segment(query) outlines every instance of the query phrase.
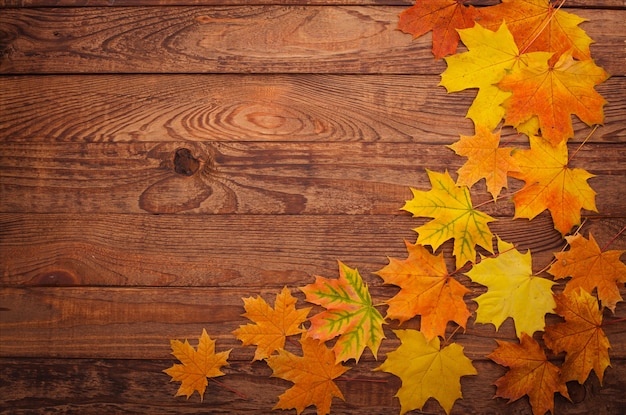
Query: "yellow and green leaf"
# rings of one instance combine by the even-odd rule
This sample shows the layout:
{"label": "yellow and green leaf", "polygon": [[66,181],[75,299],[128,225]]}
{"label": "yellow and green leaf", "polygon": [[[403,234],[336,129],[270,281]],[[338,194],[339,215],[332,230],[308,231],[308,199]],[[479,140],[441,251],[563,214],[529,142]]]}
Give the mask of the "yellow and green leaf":
{"label": "yellow and green leaf", "polygon": [[306,301],[322,306],[327,310],[310,318],[311,325],[308,332],[311,337],[324,341],[340,336],[333,347],[338,362],[354,358],[357,362],[366,347],[370,348],[375,358],[384,335],[382,327],[384,320],[381,314],[375,309],[367,286],[356,269],[351,268],[339,261],[339,279],[329,279],[318,276],[314,283],[301,288],[306,296]]}

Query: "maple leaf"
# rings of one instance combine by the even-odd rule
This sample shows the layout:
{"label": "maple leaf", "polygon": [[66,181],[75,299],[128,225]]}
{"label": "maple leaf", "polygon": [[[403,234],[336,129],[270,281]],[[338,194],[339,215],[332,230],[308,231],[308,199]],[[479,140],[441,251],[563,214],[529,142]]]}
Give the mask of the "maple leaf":
{"label": "maple leaf", "polygon": [[597,212],[595,201],[595,191],[588,185],[587,180],[594,176],[585,170],[577,168],[573,169],[568,168],[568,155],[566,143],[562,142],[555,146],[540,137],[530,136],[530,149],[517,151],[512,155],[520,168],[520,172],[510,172],[509,176],[526,181],[524,187],[513,196],[515,207],[515,213],[514,218],[525,218],[532,219],[547,208],[550,212],[554,223],[554,227],[563,234],[568,233],[573,226],[580,223],[580,212],[581,208]]}
{"label": "maple leaf", "polygon": [[552,313],[556,305],[551,288],[554,282],[547,279],[532,275],[531,256],[530,250],[523,254],[516,250],[512,244],[503,241],[498,238],[498,247],[499,255],[494,258],[485,258],[465,274],[475,282],[488,287],[488,291],[474,299],[478,303],[476,323],[493,323],[497,329],[508,316],[514,320],[517,337],[521,338],[524,332],[531,335],[536,331],[543,330],[545,323],[544,317],[546,313]]}
{"label": "maple leaf", "polygon": [[415,5],[399,14],[398,28],[405,33],[412,34],[416,39],[432,30],[432,51],[436,59],[455,53],[459,40],[459,36],[456,30],[473,26],[479,14],[478,10],[471,6],[467,0],[416,0]]}
{"label": "maple leaf", "polygon": [[419,191],[411,188],[413,199],[407,201],[402,209],[411,212],[414,217],[422,216],[434,218],[433,220],[415,229],[418,235],[417,243],[431,245],[435,251],[443,242],[454,237],[453,255],[455,255],[457,268],[461,267],[468,261],[474,262],[476,258],[475,246],[478,245],[493,253],[492,242],[493,235],[489,229],[488,223],[495,220],[490,216],[473,208],[469,191],[466,186],[457,187],[447,171],[443,174],[427,170],[432,187],[431,191]]}
{"label": "maple leaf", "polygon": [[623,300],[619,291],[618,284],[626,283],[626,265],[620,261],[620,256],[626,251],[614,250],[602,252],[590,232],[588,240],[579,234],[565,237],[570,247],[569,251],[554,254],[557,260],[548,271],[557,279],[569,277],[573,277],[565,286],[564,292],[570,292],[579,287],[591,294],[597,287],[597,295],[602,304],[614,312],[616,303]]}
{"label": "maple leaf", "polygon": [[295,385],[279,396],[279,401],[273,409],[296,409],[298,415],[309,405],[316,405],[318,415],[329,414],[332,398],[336,397],[345,400],[341,392],[333,380],[350,369],[335,362],[335,354],[322,343],[303,334],[301,342],[303,356],[297,356],[281,348],[278,353],[267,358],[267,364],[273,371],[273,377],[278,377],[293,382]]}
{"label": "maple leaf", "polygon": [[276,297],[274,310],[260,297],[243,299],[246,312],[242,315],[258,324],[249,324],[241,326],[232,333],[246,346],[251,344],[258,345],[253,360],[260,360],[269,356],[275,351],[284,347],[286,337],[291,335],[300,334],[305,330],[299,326],[306,321],[310,308],[296,309],[295,305],[297,300],[293,296],[285,286]]}
{"label": "maple leaf", "polygon": [[476,134],[472,136],[460,136],[460,141],[448,146],[458,155],[469,158],[458,171],[457,185],[470,187],[484,177],[488,190],[496,200],[502,188],[507,187],[507,176],[510,171],[520,171],[515,160],[511,155],[513,148],[507,147],[500,148],[500,131],[493,133],[488,129],[480,125],[476,125]]}
{"label": "maple leaf", "polygon": [[520,339],[520,345],[496,340],[498,346],[488,357],[497,363],[510,368],[506,375],[498,379],[495,383],[497,388],[496,397],[501,397],[514,401],[527,394],[534,414],[544,414],[548,411],[554,413],[554,393],[558,392],[569,399],[566,385],[560,381],[560,369],[548,361],[540,345],[531,337],[524,333]]}
{"label": "maple leaf", "polygon": [[495,32],[487,29],[478,24],[471,28],[459,30],[459,35],[469,51],[444,58],[447,64],[446,70],[442,73],[440,85],[444,86],[448,93],[455,92],[471,88],[478,88],[478,92],[466,116],[472,120],[476,126],[480,125],[491,131],[499,124],[506,112],[501,105],[510,96],[512,92],[504,91],[496,85],[508,73],[513,72],[524,66],[538,65],[548,60],[551,54],[543,52],[528,53],[520,55],[518,48],[506,24],[502,23]]}
{"label": "maple leaf", "polygon": [[384,320],[380,313],[374,308],[368,288],[363,282],[358,270],[350,268],[339,260],[339,279],[332,280],[317,276],[315,282],[300,289],[306,294],[306,301],[325,307],[326,311],[320,313],[310,318],[311,325],[308,332],[311,337],[325,341],[340,335],[333,349],[336,354],[337,362],[354,358],[357,363],[365,348],[369,347],[375,358],[384,335],[382,327]]}
{"label": "maple leaf", "polygon": [[448,414],[457,399],[462,398],[460,377],[470,375],[476,375],[477,371],[472,365],[471,360],[464,355],[462,346],[454,343],[441,349],[438,336],[428,341],[421,332],[413,330],[393,330],[402,343],[397,349],[387,354],[387,360],[374,370],[383,371],[393,374],[402,380],[402,385],[395,396],[399,398],[401,406],[400,415],[415,409],[421,410],[426,401],[431,397],[437,400]]}
{"label": "maple leaf", "polygon": [[575,380],[582,384],[588,378],[590,371],[594,370],[602,385],[604,371],[610,364],[608,351],[610,344],[601,327],[602,321],[602,314],[596,298],[582,289],[578,289],[556,296],[556,313],[565,318],[565,322],[547,326],[543,337],[547,347],[557,353],[566,352],[565,360],[561,369],[562,373],[561,378],[562,382]]}
{"label": "maple leaf", "polygon": [[197,351],[191,346],[186,339],[184,343],[178,340],[171,340],[172,354],[183,364],[175,364],[171,367],[163,371],[167,374],[172,377],[172,381],[178,381],[182,383],[175,396],[180,396],[185,395],[188,399],[196,390],[199,394],[202,401],[203,396],[208,383],[208,378],[217,377],[225,374],[219,368],[228,364],[227,360],[231,350],[215,353],[215,341],[210,338],[204,328],[199,340]]}
{"label": "maple leaf", "polygon": [[394,297],[384,302],[388,305],[386,318],[398,319],[401,323],[419,314],[421,315],[421,324],[420,329],[428,341],[437,336],[445,336],[447,321],[454,321],[464,329],[470,314],[462,297],[470,291],[448,274],[442,253],[435,256],[420,244],[413,245],[405,241],[406,246],[409,254],[407,259],[402,261],[393,258],[389,259],[389,264],[376,273],[383,279],[386,284],[392,284],[402,288]]}
{"label": "maple leaf", "polygon": [[520,49],[531,52],[536,51],[552,52],[554,56],[551,64],[557,61],[561,55],[571,50],[575,59],[586,60],[590,59],[590,45],[593,41],[579,25],[586,20],[576,15],[565,12],[554,6],[550,0],[503,0],[502,3],[481,9],[481,25],[494,29],[500,25],[505,20]]}
{"label": "maple leaf", "polygon": [[[606,103],[605,99],[595,91],[594,86],[603,82],[608,78],[608,74],[591,60],[575,61],[570,52],[565,52],[553,67],[548,66],[548,61],[530,66],[525,66],[505,76],[497,85],[502,89],[513,93],[502,104],[505,109],[505,123],[514,127],[528,126],[527,121],[535,115],[538,119],[538,125],[544,138],[555,145],[574,136],[571,115],[574,114],[587,125],[602,124],[604,119],[603,107]],[[537,135],[537,131],[521,130],[528,135]]]}

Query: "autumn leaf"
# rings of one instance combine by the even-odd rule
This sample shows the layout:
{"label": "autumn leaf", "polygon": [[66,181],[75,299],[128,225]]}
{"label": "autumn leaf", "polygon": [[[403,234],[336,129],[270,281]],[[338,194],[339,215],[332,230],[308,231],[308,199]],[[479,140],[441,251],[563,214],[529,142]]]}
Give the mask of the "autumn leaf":
{"label": "autumn leaf", "polygon": [[306,301],[325,307],[326,311],[320,313],[310,318],[311,325],[308,332],[311,337],[324,341],[340,336],[333,347],[338,362],[354,358],[357,363],[365,348],[369,347],[375,358],[384,335],[382,327],[384,320],[380,313],[374,308],[368,288],[363,282],[358,270],[350,268],[339,261],[339,279],[328,279],[317,276],[315,282],[300,289],[306,294]]}
{"label": "autumn leaf", "polygon": [[501,397],[514,401],[527,394],[534,414],[542,415],[549,411],[554,413],[554,393],[558,392],[569,399],[567,388],[565,383],[560,382],[560,369],[548,361],[540,345],[531,337],[524,333],[520,339],[520,344],[497,341],[498,346],[488,357],[497,363],[510,368],[506,375],[498,379],[495,383],[497,388],[496,397]]}
{"label": "autumn leaf", "polygon": [[261,297],[243,299],[246,312],[243,315],[257,324],[242,325],[232,333],[246,346],[251,344],[258,345],[253,360],[260,360],[269,356],[275,351],[284,347],[286,337],[291,335],[300,334],[305,330],[299,326],[306,321],[310,308],[296,309],[295,305],[297,300],[293,296],[285,286],[276,297],[274,310]]}
{"label": "autumn leaf", "polygon": [[550,212],[554,223],[554,227],[563,234],[568,233],[573,226],[580,223],[580,212],[582,208],[597,212],[595,201],[595,191],[588,185],[587,180],[595,176],[580,168],[568,169],[568,155],[566,143],[562,142],[555,146],[540,137],[530,136],[530,149],[517,151],[512,155],[520,168],[520,172],[511,172],[509,176],[526,181],[524,187],[513,196],[515,207],[515,218],[525,218],[532,219],[547,208]]}
{"label": "autumn leaf", "polygon": [[481,9],[481,24],[494,30],[505,20],[518,45],[524,51],[532,52],[537,51],[552,52],[554,57],[551,64],[557,61],[561,55],[571,50],[574,57],[579,60],[590,60],[590,45],[593,41],[579,25],[586,20],[576,15],[564,11],[555,6],[550,0],[503,0],[502,3]]}
{"label": "autumn leaf", "polygon": [[219,368],[228,364],[227,360],[231,350],[215,353],[215,341],[210,338],[204,329],[199,339],[197,351],[191,346],[186,339],[184,343],[178,340],[171,340],[172,354],[183,364],[175,364],[171,367],[163,371],[167,374],[172,377],[172,381],[177,381],[182,383],[175,396],[180,396],[185,395],[188,399],[196,390],[199,394],[202,401],[208,382],[208,378],[217,377],[225,374]]}
{"label": "autumn leaf", "polygon": [[626,284],[626,265],[620,261],[620,256],[626,251],[614,250],[602,252],[590,232],[588,240],[579,234],[565,237],[570,247],[569,251],[554,254],[557,260],[548,271],[557,279],[569,277],[573,277],[565,286],[564,292],[568,293],[579,287],[591,294],[597,288],[597,295],[602,304],[614,312],[617,302],[622,301],[618,284]]}
{"label": "autumn leaf", "polygon": [[547,279],[532,275],[531,255],[530,250],[523,254],[516,250],[512,244],[503,241],[498,238],[498,256],[494,258],[484,258],[465,274],[475,282],[488,287],[488,291],[474,299],[478,304],[476,315],[476,323],[493,323],[497,330],[506,318],[510,317],[514,320],[517,337],[521,339],[523,332],[532,335],[536,331],[542,331],[545,326],[545,314],[553,312],[556,305],[551,288],[555,283]]}
{"label": "autumn leaf", "polygon": [[495,200],[500,193],[501,189],[507,187],[508,172],[519,172],[519,168],[511,153],[514,148],[506,147],[500,148],[500,131],[493,133],[483,126],[477,125],[475,136],[460,136],[460,141],[448,146],[458,155],[469,158],[458,171],[457,185],[470,187],[483,178],[486,182],[487,188]]}
{"label": "autumn leaf", "polygon": [[295,385],[279,396],[279,401],[273,409],[295,409],[299,415],[308,405],[316,405],[318,415],[329,414],[332,398],[336,397],[345,400],[341,392],[333,380],[346,372],[349,368],[335,363],[335,354],[320,341],[303,335],[301,342],[303,356],[297,356],[287,351],[280,349],[278,353],[267,358],[267,364],[273,371],[273,376],[293,382]]}
{"label": "autumn leaf", "polygon": [[457,187],[447,171],[443,174],[427,170],[432,187],[431,191],[421,191],[411,188],[413,199],[406,202],[403,209],[410,212],[416,217],[430,217],[435,219],[415,229],[418,235],[417,243],[430,245],[435,250],[444,242],[449,239],[454,238],[453,254],[456,258],[456,265],[458,269],[468,261],[472,262],[476,261],[476,244],[493,253],[492,242],[493,235],[487,224],[495,219],[490,216],[473,208],[468,187]]}
{"label": "autumn leaf", "polygon": [[467,320],[470,314],[462,297],[470,291],[449,275],[444,261],[443,254],[433,255],[421,245],[405,242],[409,255],[406,260],[389,259],[389,264],[376,273],[383,279],[386,284],[392,284],[401,287],[400,291],[390,299],[385,301],[388,306],[386,318],[398,319],[401,323],[417,315],[421,315],[421,324],[420,329],[428,341],[438,336],[444,337],[448,321],[453,321],[465,328]]}
{"label": "autumn leaf", "polygon": [[441,349],[438,336],[428,341],[421,332],[413,330],[393,330],[402,343],[397,349],[388,353],[386,361],[374,370],[383,371],[393,374],[402,380],[402,385],[395,396],[399,398],[401,406],[400,415],[415,409],[421,410],[426,401],[431,397],[437,400],[448,414],[457,399],[462,398],[460,377],[470,375],[476,375],[477,371],[472,365],[471,360],[464,355],[462,346],[454,343]]}
{"label": "autumn leaf", "polygon": [[537,135],[539,131],[520,130],[519,126],[528,126],[527,121],[536,115],[538,124],[542,136],[556,146],[574,135],[571,116],[573,114],[588,125],[602,124],[604,120],[603,106],[607,103],[602,96],[595,91],[594,86],[603,82],[608,78],[608,74],[591,60],[575,61],[570,52],[563,54],[554,66],[550,67],[547,62],[522,67],[504,77],[497,85],[502,89],[513,94],[502,103],[505,110],[505,123],[528,135]]}
{"label": "autumn leaf", "polygon": [[505,111],[501,104],[510,96],[512,92],[504,91],[496,85],[507,73],[511,73],[524,66],[540,65],[551,57],[550,53],[535,52],[520,55],[518,48],[505,23],[502,23],[495,32],[484,28],[478,24],[471,28],[459,30],[459,35],[469,51],[444,58],[447,64],[446,70],[442,73],[440,85],[444,86],[448,93],[455,92],[471,88],[478,88],[477,94],[466,116],[471,119],[477,127],[481,126],[490,131],[495,129],[505,115]]}
{"label": "autumn leaf", "polygon": [[582,384],[588,378],[590,371],[594,370],[602,384],[604,371],[610,364],[608,351],[610,344],[601,327],[602,321],[602,314],[596,298],[585,291],[579,288],[573,291],[556,296],[556,313],[564,318],[566,322],[547,326],[543,337],[547,347],[557,353],[566,352],[565,360],[561,369],[562,373],[561,378],[562,382],[575,380]]}
{"label": "autumn leaf", "polygon": [[467,0],[417,0],[414,5],[400,14],[398,28],[405,33],[412,34],[416,39],[432,30],[432,51],[437,60],[447,55],[455,53],[459,40],[459,36],[456,30],[474,26],[475,19],[479,16],[478,10],[471,6]]}

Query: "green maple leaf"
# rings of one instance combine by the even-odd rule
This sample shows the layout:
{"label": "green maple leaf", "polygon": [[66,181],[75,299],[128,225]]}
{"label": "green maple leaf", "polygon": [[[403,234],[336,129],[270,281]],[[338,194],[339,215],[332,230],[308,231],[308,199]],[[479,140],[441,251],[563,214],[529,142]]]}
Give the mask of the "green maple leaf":
{"label": "green maple leaf", "polygon": [[340,336],[333,349],[338,362],[354,358],[357,363],[365,348],[369,347],[375,357],[384,335],[382,327],[384,320],[380,313],[374,308],[368,288],[363,282],[358,270],[350,268],[339,261],[339,279],[328,279],[317,276],[315,283],[300,288],[306,294],[306,301],[322,306],[327,310],[310,318],[311,326],[308,332],[311,337],[324,341]]}
{"label": "green maple leaf", "polygon": [[492,242],[493,235],[487,224],[495,219],[490,216],[473,208],[469,190],[466,186],[456,186],[453,180],[448,173],[438,173],[427,170],[432,187],[431,191],[419,191],[411,188],[414,198],[407,201],[403,209],[410,212],[416,217],[421,216],[434,218],[433,220],[415,229],[418,234],[417,244],[431,245],[435,251],[443,242],[454,237],[454,244],[453,253],[456,257],[456,266],[460,269],[467,261],[476,262],[476,244],[493,253]]}
{"label": "green maple leaf", "polygon": [[531,336],[536,331],[544,330],[545,324],[545,314],[554,312],[556,305],[551,288],[554,282],[547,279],[532,275],[531,258],[530,250],[523,254],[516,250],[512,244],[503,241],[498,238],[498,247],[499,255],[495,258],[485,258],[465,274],[475,282],[488,287],[488,291],[475,299],[478,304],[476,323],[491,323],[495,325],[497,330],[504,320],[509,317],[513,318],[517,335],[520,340],[523,332]]}

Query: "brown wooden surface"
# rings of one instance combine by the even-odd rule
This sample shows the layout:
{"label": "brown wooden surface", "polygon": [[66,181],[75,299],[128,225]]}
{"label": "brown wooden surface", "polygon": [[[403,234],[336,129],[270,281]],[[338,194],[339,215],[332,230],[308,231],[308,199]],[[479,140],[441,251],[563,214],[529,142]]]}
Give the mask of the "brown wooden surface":
{"label": "brown wooden surface", "polygon": [[[410,0],[284,0],[280,2],[273,0],[0,0],[0,7],[61,7],[65,6],[74,7],[80,6],[84,7],[103,6],[192,6],[213,5],[237,5],[242,4],[246,5],[267,4],[273,5],[278,3],[304,5],[348,5],[352,4],[361,5],[396,5],[409,6],[415,3]],[[624,0],[567,0],[563,7],[568,8],[624,8],[626,4]],[[473,0],[468,3],[478,6],[483,6],[497,4],[500,0]]]}
{"label": "brown wooden surface", "polygon": [[[250,363],[255,350],[243,347],[230,333],[245,321],[242,297],[262,295],[269,303],[284,285],[304,304],[299,287],[312,282],[315,275],[335,277],[338,259],[358,269],[378,302],[397,292],[373,274],[392,257],[405,258],[404,240],[415,241],[414,228],[426,222],[399,209],[411,195],[409,187],[429,189],[425,168],[453,173],[464,161],[444,146],[474,132],[470,121],[463,118],[474,92],[447,94],[438,84],[446,63],[432,59],[429,36],[415,41],[395,29],[398,14],[411,3],[404,0],[178,0],[3,0],[0,18],[0,413],[229,413],[267,414],[290,383],[272,377],[263,362]],[[567,9],[591,20],[582,26],[596,42],[591,49],[597,63],[614,75],[597,89],[606,98],[605,123],[583,146],[571,163],[597,175],[589,182],[597,192],[598,213],[584,211],[583,235],[591,232],[603,247],[626,225],[626,65],[626,6],[623,0],[566,1]],[[531,414],[526,397],[510,404],[494,398],[494,381],[506,371],[485,357],[495,346],[494,338],[515,342],[514,326],[509,318],[496,333],[492,325],[475,324],[472,316],[465,331],[455,334],[480,374],[462,378],[464,399],[456,401],[452,414]],[[173,397],[178,387],[161,371],[173,364],[168,339],[196,339],[204,327],[217,342],[217,350],[234,349],[222,383],[246,395],[245,399],[212,382],[204,400]],[[338,382],[347,401],[333,400],[333,414],[397,414],[399,378],[382,372],[371,372],[398,343],[391,331],[398,323],[391,321],[376,362],[370,352]],[[604,326],[613,348],[602,387],[594,374],[584,385],[568,384],[573,403],[556,396],[556,414],[626,414],[626,326],[623,322]],[[535,273],[545,268],[565,243],[545,212],[533,221],[510,219],[515,210],[507,198],[481,208],[496,218],[491,230],[523,250],[531,249]],[[464,298],[471,310],[476,310],[475,298],[486,289],[461,275],[457,277],[473,291]],[[584,141],[590,129],[575,118],[571,151]],[[482,181],[472,189],[475,204],[491,200]],[[626,316],[626,303],[621,302],[614,313],[604,312],[607,323]],[[422,413],[444,413],[436,401],[429,400]],[[449,270],[454,268],[451,242],[443,244]],[[524,147],[525,139],[507,131],[505,141]],[[610,249],[626,249],[625,235],[611,242]],[[419,328],[419,318],[403,324],[403,328]],[[521,183],[510,179],[508,193],[520,188]],[[559,365],[563,355],[550,357]]]}
{"label": "brown wooden surface", "polygon": [[[371,73],[440,74],[443,63],[432,59],[430,35],[411,42],[410,37],[396,29],[397,16],[406,6],[375,7],[371,6],[218,6],[213,7],[163,7],[156,13],[153,7],[8,9],[0,15],[0,24],[5,28],[1,44],[3,58],[0,62],[0,73],[243,73]],[[614,75],[625,75],[626,50],[623,46],[626,34],[616,29],[626,21],[626,10],[577,9],[577,14],[594,22],[584,26],[595,42],[591,49],[597,63]]]}

